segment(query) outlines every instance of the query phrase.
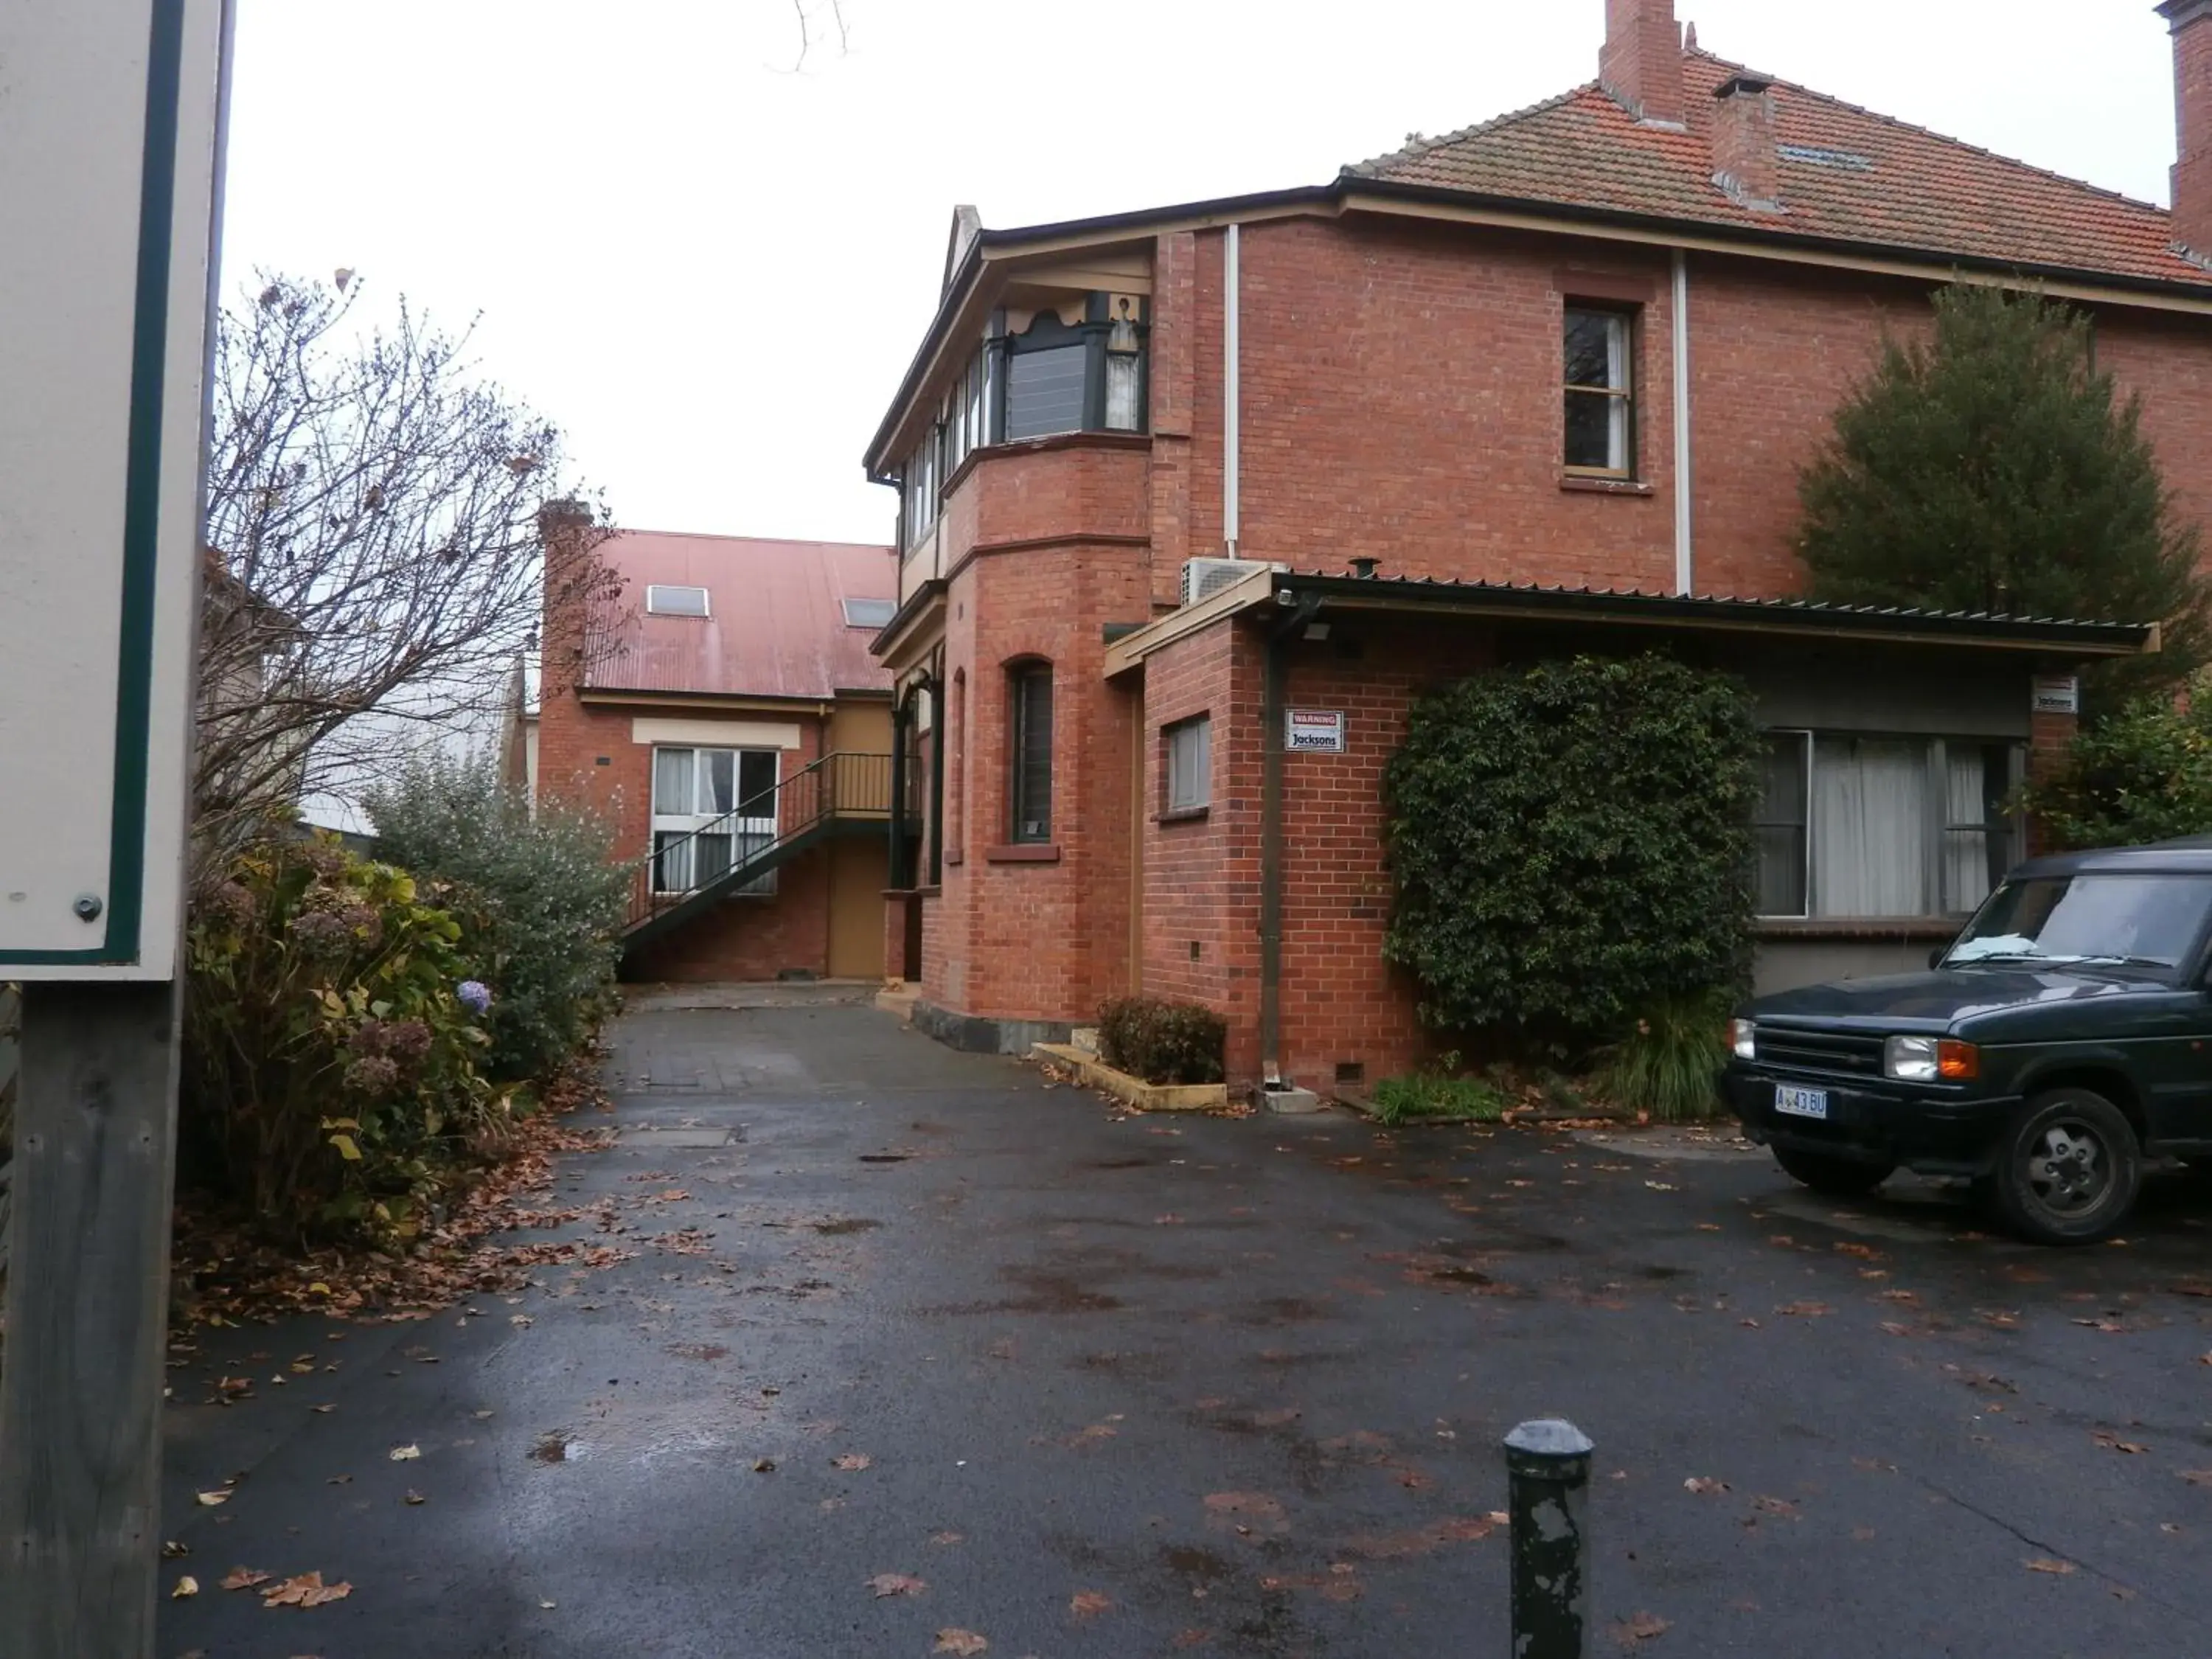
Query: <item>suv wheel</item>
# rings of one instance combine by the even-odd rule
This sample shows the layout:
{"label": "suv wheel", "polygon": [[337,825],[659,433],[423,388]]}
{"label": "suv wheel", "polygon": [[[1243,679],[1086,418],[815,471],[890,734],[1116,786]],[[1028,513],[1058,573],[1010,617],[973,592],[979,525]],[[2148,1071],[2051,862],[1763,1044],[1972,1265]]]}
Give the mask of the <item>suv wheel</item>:
{"label": "suv wheel", "polygon": [[2031,1100],[2016,1115],[1999,1142],[1990,1192],[1999,1213],[2014,1231],[2034,1242],[2050,1244],[2088,1243],[2104,1237],[2118,1226],[2134,1205],[2142,1176],[2142,1155],[2135,1132],[2122,1112],[2105,1097],[2084,1088],[2060,1088]]}
{"label": "suv wheel", "polygon": [[1831,1196],[1847,1197],[1863,1195],[1874,1190],[1895,1170],[1894,1162],[1871,1162],[1777,1146],[1772,1149],[1778,1164],[1793,1178],[1814,1191]]}

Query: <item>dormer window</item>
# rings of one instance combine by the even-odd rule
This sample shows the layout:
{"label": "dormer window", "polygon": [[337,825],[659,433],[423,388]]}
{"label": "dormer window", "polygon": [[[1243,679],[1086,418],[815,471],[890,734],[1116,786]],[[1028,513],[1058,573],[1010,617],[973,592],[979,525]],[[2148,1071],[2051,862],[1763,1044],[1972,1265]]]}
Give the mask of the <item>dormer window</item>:
{"label": "dormer window", "polygon": [[650,615],[705,618],[710,615],[708,592],[704,586],[656,584],[647,587],[647,611]]}

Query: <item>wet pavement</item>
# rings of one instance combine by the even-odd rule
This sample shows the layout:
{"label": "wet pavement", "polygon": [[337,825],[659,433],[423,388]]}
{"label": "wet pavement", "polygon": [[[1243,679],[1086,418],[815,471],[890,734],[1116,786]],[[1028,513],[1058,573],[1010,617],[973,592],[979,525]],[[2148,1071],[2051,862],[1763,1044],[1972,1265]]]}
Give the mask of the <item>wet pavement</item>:
{"label": "wet pavement", "polygon": [[[173,1379],[165,1525],[201,1593],[164,1604],[163,1653],[218,1659],[580,1659],[926,1656],[1485,1656],[1508,1652],[1501,1435],[1524,1417],[1566,1414],[1595,1439],[1594,1651],[1711,1656],[2200,1656],[2212,1650],[2212,1184],[2162,1177],[2124,1243],[2058,1254],[1982,1236],[1961,1204],[1925,1186],[1844,1206],[1797,1191],[1765,1162],[1695,1138],[1591,1139],[1565,1130],[1386,1132],[1351,1118],[1135,1118],[1010,1060],[950,1054],[869,1006],[820,1004],[632,1012],[614,1032],[617,1147],[566,1161],[556,1199],[587,1213],[547,1234],[636,1253],[605,1268],[552,1264],[519,1297],[481,1296],[428,1322],[213,1330]],[[298,1611],[217,1587],[233,1567],[349,1583],[345,1600]],[[253,1399],[213,1406],[216,1377],[257,1377]],[[195,1499],[243,1474],[226,1503]]]}

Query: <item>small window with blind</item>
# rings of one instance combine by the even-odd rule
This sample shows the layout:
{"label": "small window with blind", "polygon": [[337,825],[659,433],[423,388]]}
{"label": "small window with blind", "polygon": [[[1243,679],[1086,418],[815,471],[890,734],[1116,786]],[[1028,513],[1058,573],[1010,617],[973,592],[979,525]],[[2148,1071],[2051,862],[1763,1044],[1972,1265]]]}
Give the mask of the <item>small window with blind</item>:
{"label": "small window with blind", "polygon": [[1052,668],[1048,663],[1032,662],[1018,665],[1010,672],[1011,805],[1010,839],[1016,844],[1048,843],[1052,835],[1053,711]]}
{"label": "small window with blind", "polygon": [[1167,726],[1163,733],[1166,760],[1164,815],[1169,817],[1190,817],[1204,813],[1210,805],[1211,780],[1211,717],[1203,715]]}
{"label": "small window with blind", "polygon": [[1569,305],[1565,313],[1565,465],[1571,475],[1626,480],[1635,477],[1634,391],[1632,374],[1633,317],[1630,311]]}

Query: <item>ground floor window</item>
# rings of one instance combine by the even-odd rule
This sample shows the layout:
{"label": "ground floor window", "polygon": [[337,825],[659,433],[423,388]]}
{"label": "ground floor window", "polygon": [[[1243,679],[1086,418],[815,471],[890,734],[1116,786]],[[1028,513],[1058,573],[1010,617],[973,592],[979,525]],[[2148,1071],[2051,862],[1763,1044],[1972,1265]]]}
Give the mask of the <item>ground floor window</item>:
{"label": "ground floor window", "polygon": [[1196,812],[1210,805],[1211,762],[1210,716],[1200,716],[1168,726],[1163,733],[1165,746],[1167,781],[1164,810],[1170,813]]}
{"label": "ground floor window", "polygon": [[[777,793],[780,758],[778,750],[657,747],[653,750],[652,841],[655,890],[666,894],[688,893],[709,884],[774,842],[777,832]],[[765,894],[775,891],[775,873],[771,871],[738,890],[745,893]]]}
{"label": "ground floor window", "polygon": [[2006,809],[2025,755],[2021,746],[2001,740],[1779,732],[1767,734],[1764,796],[1758,822],[1758,908],[1769,917],[1869,918],[1966,914],[1978,907],[2020,853],[2018,826]]}
{"label": "ground floor window", "polygon": [[1053,779],[1053,672],[1050,664],[1033,661],[1018,665],[1010,671],[1010,836],[1015,843],[1044,843],[1051,841]]}

